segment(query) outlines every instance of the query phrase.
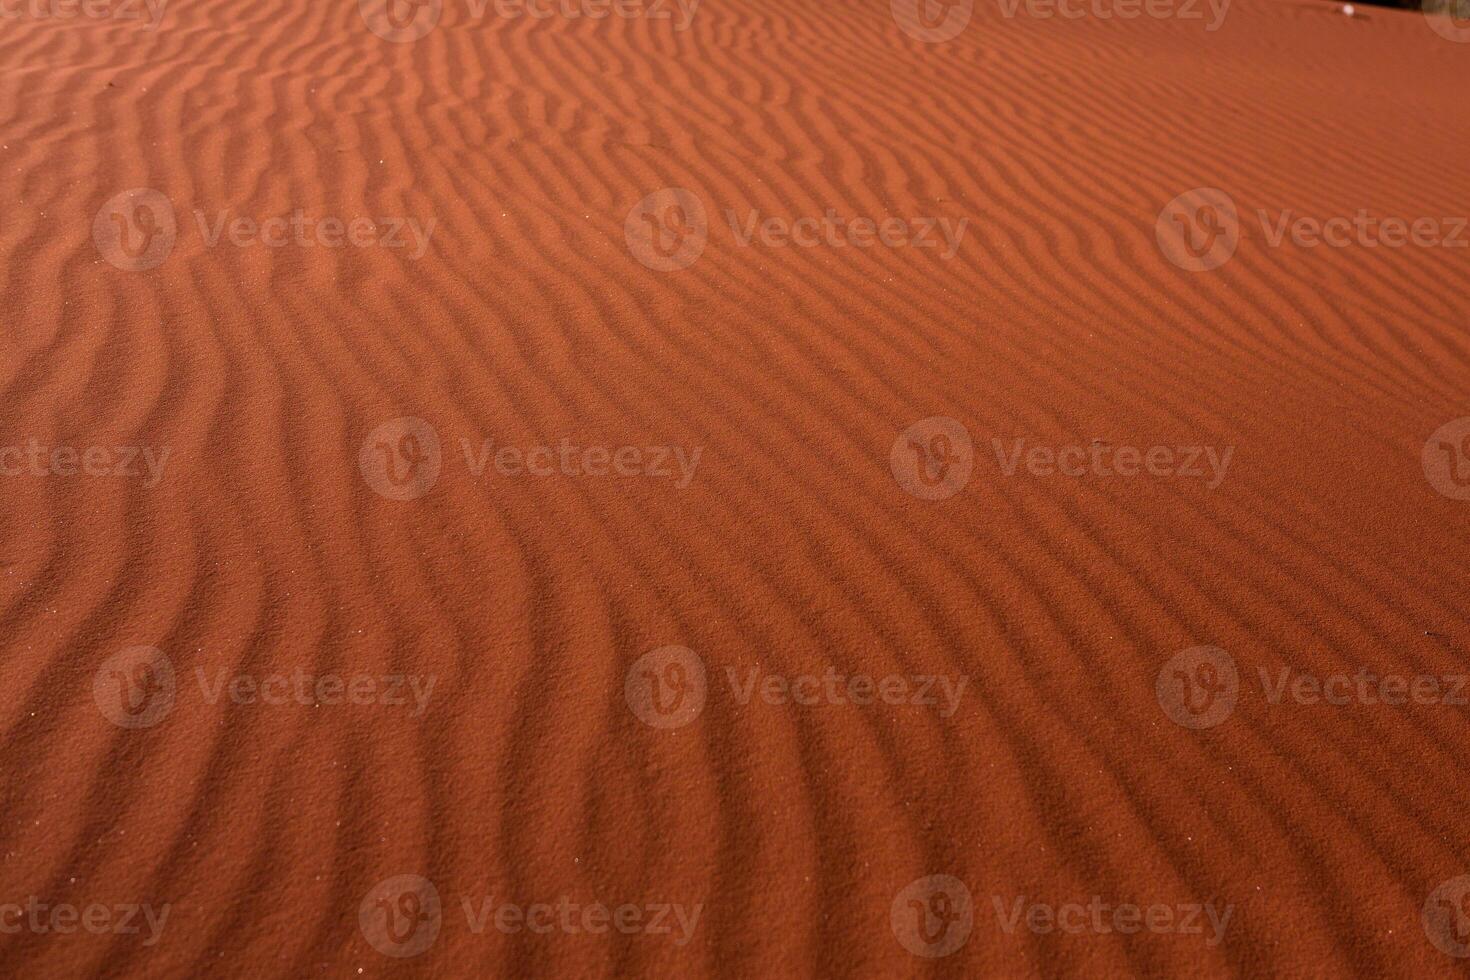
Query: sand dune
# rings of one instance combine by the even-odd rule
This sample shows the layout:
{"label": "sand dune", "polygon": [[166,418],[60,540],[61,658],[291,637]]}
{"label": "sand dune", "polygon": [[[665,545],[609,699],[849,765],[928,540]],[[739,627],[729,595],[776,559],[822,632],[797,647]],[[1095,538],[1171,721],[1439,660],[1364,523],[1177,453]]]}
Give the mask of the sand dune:
{"label": "sand dune", "polygon": [[[126,5],[99,17],[19,10],[0,30],[0,268],[8,313],[3,334],[0,725],[9,749],[0,814],[0,973],[9,976],[757,976],[1454,975],[1470,928],[1464,739],[1470,463],[1466,250],[1469,52],[1412,12],[1249,0],[1195,17],[1048,17],[1020,8],[714,0],[538,18],[460,1]],[[1368,244],[1359,215],[1429,221],[1417,241]],[[1300,218],[1339,222],[1342,245],[1294,243]]]}

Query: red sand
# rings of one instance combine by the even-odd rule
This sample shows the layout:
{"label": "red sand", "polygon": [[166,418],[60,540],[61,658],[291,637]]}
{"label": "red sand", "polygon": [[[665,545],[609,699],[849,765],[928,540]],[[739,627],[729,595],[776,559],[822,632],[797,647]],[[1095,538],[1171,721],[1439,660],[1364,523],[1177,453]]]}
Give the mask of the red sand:
{"label": "red sand", "polygon": [[[1470,213],[1470,48],[1437,36],[1417,13],[1236,0],[1217,32],[1185,19],[1011,18],[983,3],[958,37],[927,43],[904,32],[887,4],[704,0],[691,18],[502,18],[450,0],[422,39],[385,41],[352,2],[173,0],[156,29],[121,18],[19,16],[0,25],[0,269],[6,295],[0,449],[5,770],[0,853],[0,972],[7,976],[1423,976],[1455,974],[1470,843],[1466,706],[1270,696],[1279,673],[1461,676],[1466,669],[1470,503],[1436,491],[1420,456],[1469,451],[1443,425],[1470,414],[1469,252],[1450,247],[1270,246],[1278,214],[1449,219]],[[818,218],[968,219],[956,247],[743,244],[745,218]],[[1234,256],[1209,272],[1170,261],[1168,201],[1195,188],[1219,188],[1240,213]],[[851,704],[851,676],[888,681],[889,700],[963,681],[956,704]],[[1176,684],[1234,669],[1238,688],[1226,717]],[[531,933],[507,906],[569,905],[592,915]],[[1220,481],[1180,473],[1186,447],[1234,448]],[[1019,440],[1061,453],[1078,476],[1004,459]],[[1222,935],[1180,929],[1189,906],[1230,911]],[[1169,476],[1139,468],[1156,446],[1171,447]],[[780,703],[768,673],[818,704]]]}

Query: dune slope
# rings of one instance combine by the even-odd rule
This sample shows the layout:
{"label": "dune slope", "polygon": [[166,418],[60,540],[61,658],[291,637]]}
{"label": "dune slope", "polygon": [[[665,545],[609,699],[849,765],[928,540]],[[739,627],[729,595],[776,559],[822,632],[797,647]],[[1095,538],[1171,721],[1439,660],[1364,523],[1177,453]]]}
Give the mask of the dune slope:
{"label": "dune slope", "polygon": [[[1470,263],[1453,219],[1470,214],[1469,51],[1409,12],[1246,0],[1201,17],[1045,17],[1021,7],[711,0],[634,15],[531,17],[497,5],[180,1],[123,15],[17,16],[0,29],[0,274],[8,311],[0,342],[1,727],[9,750],[0,795],[0,902],[110,910],[68,933],[46,912],[0,935],[0,973],[9,976],[754,976],[1453,975],[1470,857],[1466,711],[1452,696],[1466,671],[1470,503],[1454,494],[1470,401]],[[1428,219],[1440,244],[1368,244],[1353,224],[1340,245],[1294,242],[1293,221]],[[1047,930],[1047,907],[1165,906],[1172,925],[1124,931],[1109,910]],[[1435,678],[1435,696],[1384,704],[1386,677]],[[580,910],[538,932],[522,918],[538,902]]]}

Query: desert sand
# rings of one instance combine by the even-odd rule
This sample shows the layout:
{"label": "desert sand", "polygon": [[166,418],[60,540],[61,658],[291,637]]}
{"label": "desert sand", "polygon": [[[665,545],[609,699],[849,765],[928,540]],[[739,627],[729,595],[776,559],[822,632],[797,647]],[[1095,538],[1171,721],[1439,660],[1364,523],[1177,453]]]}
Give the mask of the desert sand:
{"label": "desert sand", "polygon": [[[0,416],[0,723],[7,747],[0,821],[0,975],[21,977],[584,976],[1451,976],[1463,968],[1470,716],[1454,695],[1466,672],[1470,521],[1456,420],[1470,415],[1470,262],[1453,224],[1470,211],[1470,53],[1413,12],[1272,0],[1234,0],[1225,15],[1062,18],[987,2],[915,19],[889,4],[713,0],[628,14],[535,17],[454,0],[386,9],[346,2],[172,0],[163,11],[115,0],[102,17],[16,4],[0,27],[0,273],[5,299]],[[1304,244],[1283,226],[1360,215],[1431,221],[1421,242]]]}

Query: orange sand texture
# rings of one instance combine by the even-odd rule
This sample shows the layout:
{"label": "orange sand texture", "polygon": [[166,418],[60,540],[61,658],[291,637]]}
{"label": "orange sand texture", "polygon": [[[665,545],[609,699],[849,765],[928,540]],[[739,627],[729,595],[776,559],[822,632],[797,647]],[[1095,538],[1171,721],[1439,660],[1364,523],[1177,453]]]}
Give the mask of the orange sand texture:
{"label": "orange sand texture", "polygon": [[462,0],[170,0],[156,23],[142,0],[10,0],[0,27],[0,265],[5,294],[0,412],[0,718],[6,745],[0,825],[0,974],[9,977],[1452,976],[1470,953],[1466,616],[1470,609],[1470,231],[1470,30],[1413,12],[1280,0],[1233,0],[1216,28],[1208,3],[1127,17],[1128,0],[1073,0],[1074,18],[1037,5],[899,0],[558,1],[545,16]]}

